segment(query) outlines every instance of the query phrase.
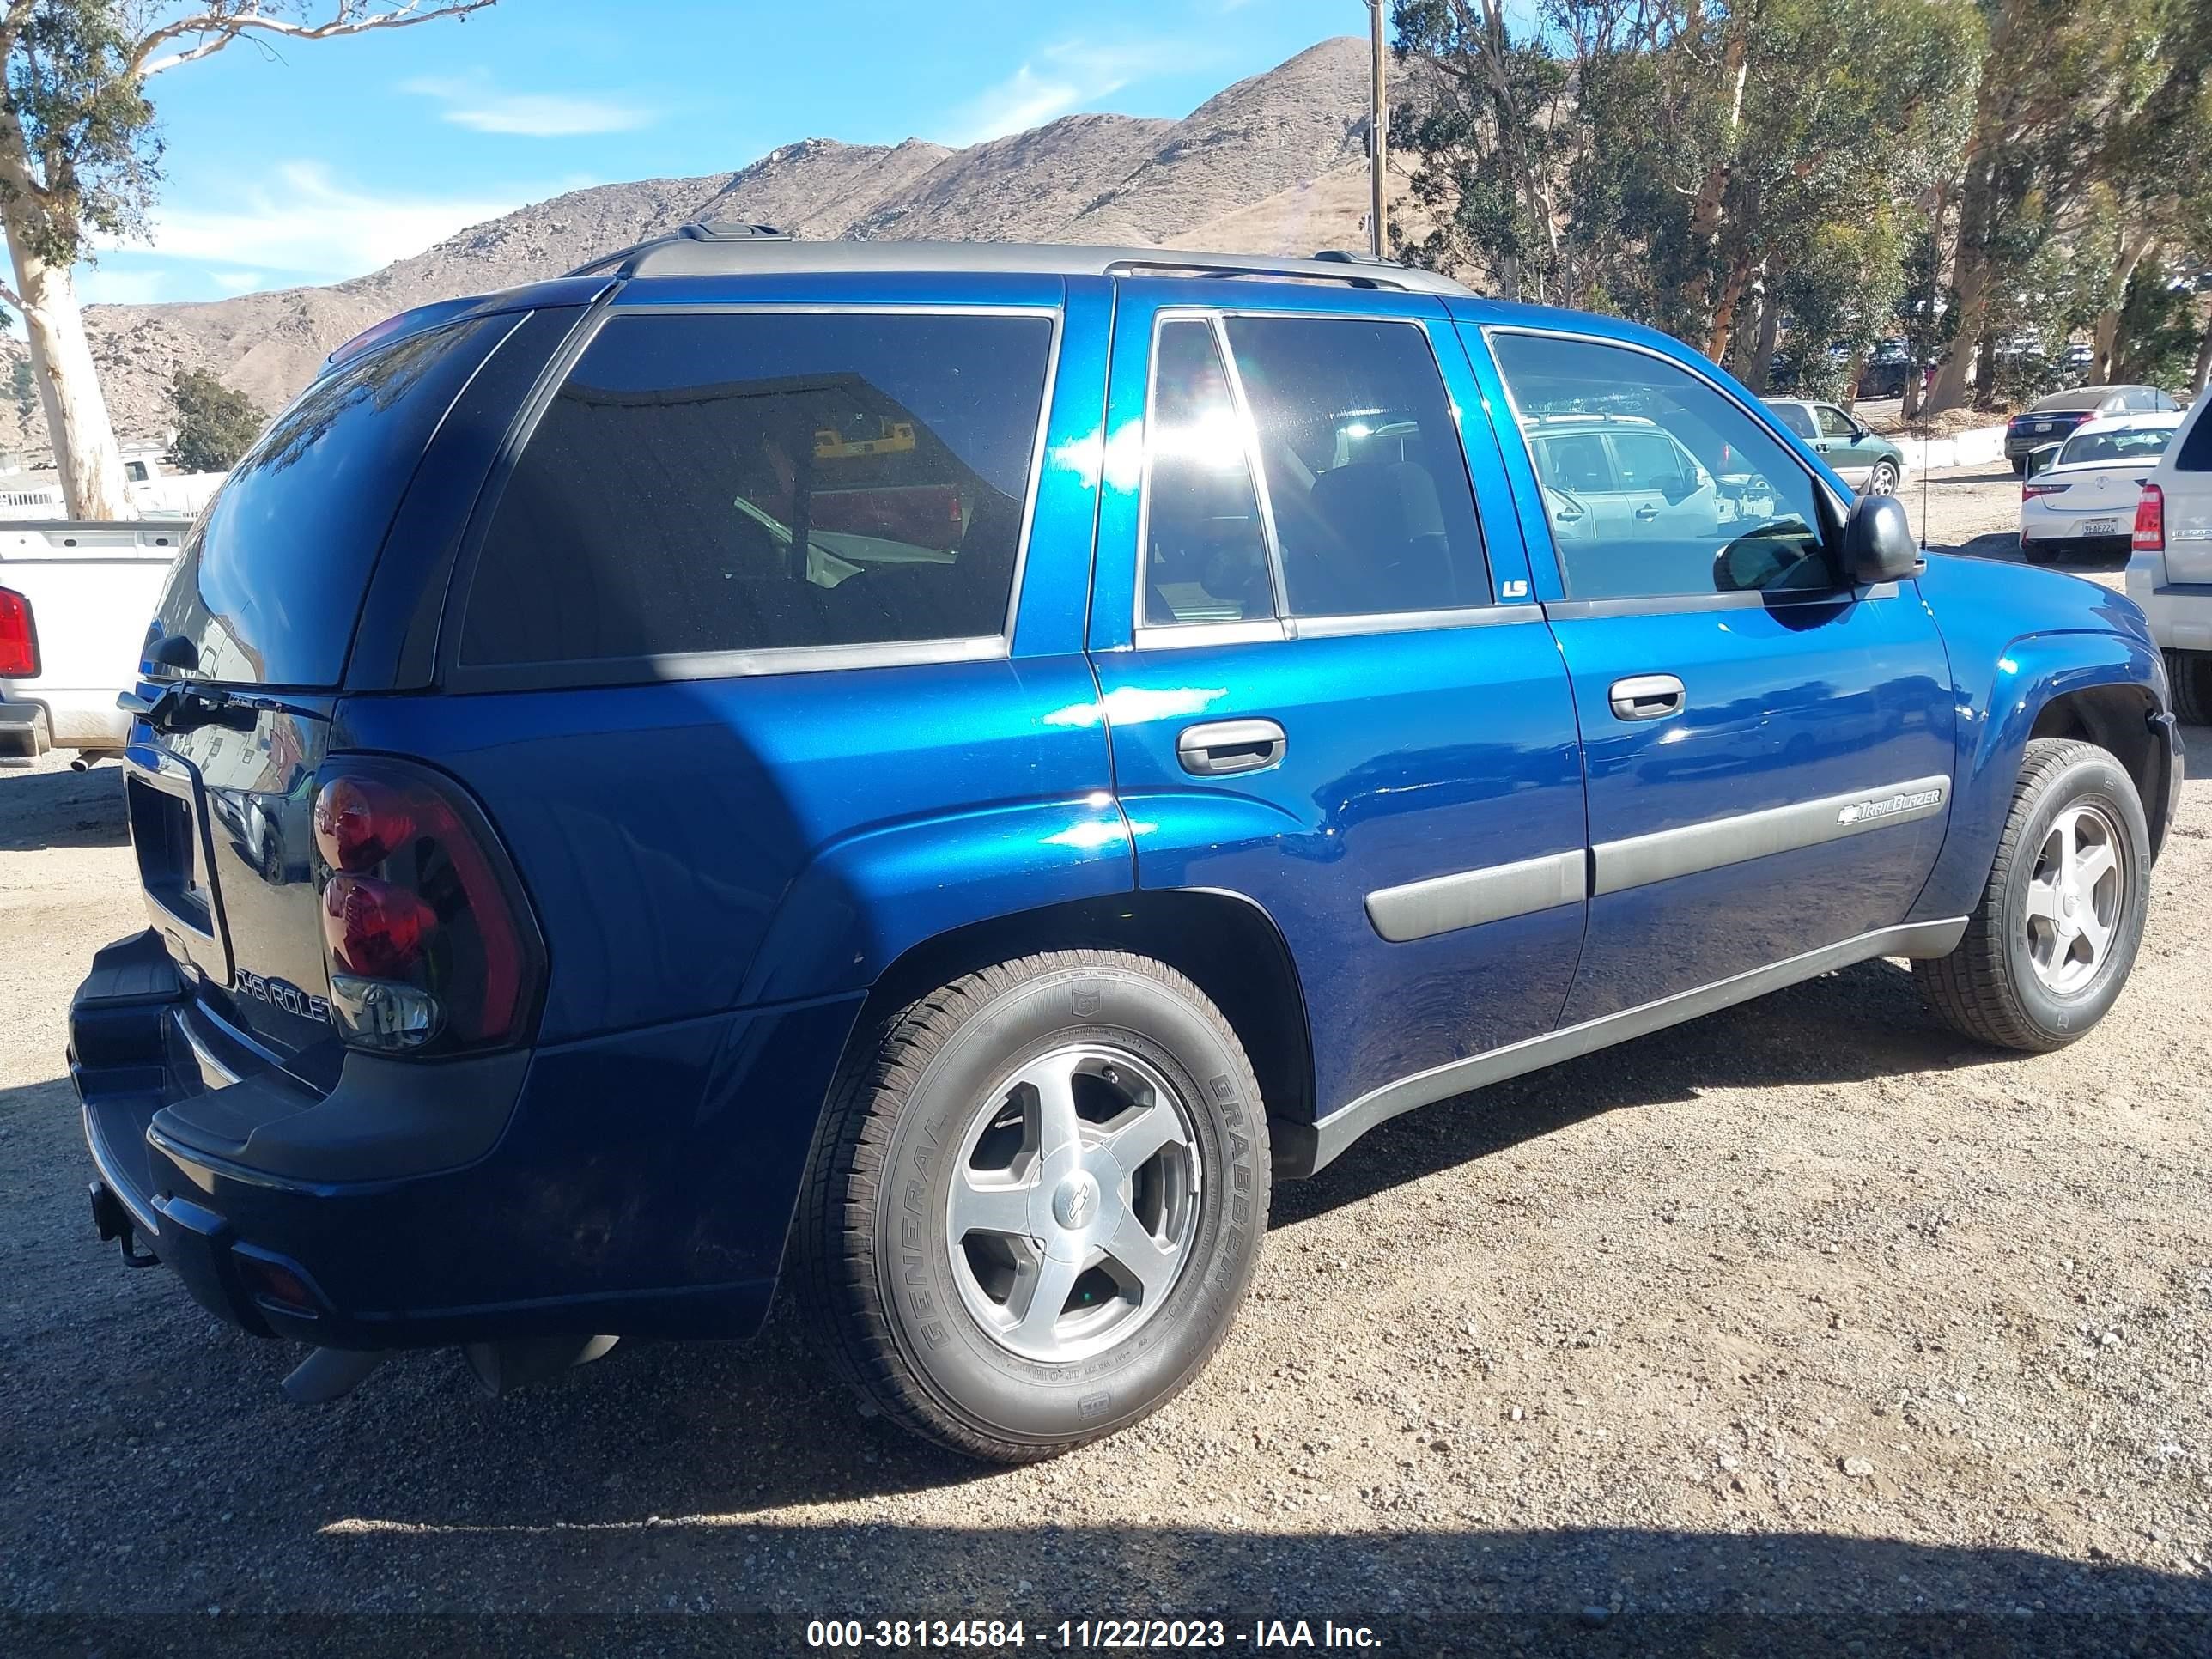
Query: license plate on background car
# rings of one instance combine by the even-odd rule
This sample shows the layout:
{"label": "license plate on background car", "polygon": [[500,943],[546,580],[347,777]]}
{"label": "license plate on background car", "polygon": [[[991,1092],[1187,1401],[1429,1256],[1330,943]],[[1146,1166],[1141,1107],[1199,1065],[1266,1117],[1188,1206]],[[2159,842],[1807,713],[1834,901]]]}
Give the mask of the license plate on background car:
{"label": "license plate on background car", "polygon": [[2117,518],[2102,518],[2085,520],[2081,525],[2080,533],[2085,537],[2111,536],[2118,533],[2118,522]]}

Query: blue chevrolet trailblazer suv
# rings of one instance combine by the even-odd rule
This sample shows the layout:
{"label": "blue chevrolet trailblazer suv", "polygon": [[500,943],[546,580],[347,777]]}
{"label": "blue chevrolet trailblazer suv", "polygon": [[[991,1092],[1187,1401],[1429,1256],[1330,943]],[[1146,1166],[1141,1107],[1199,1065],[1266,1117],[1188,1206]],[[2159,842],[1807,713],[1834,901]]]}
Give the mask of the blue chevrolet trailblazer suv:
{"label": "blue chevrolet trailblazer suv", "polygon": [[744,1337],[788,1279],[837,1365],[899,1424],[984,1458],[1036,1459],[1127,1425],[1174,1395],[1221,1343],[1253,1273],[1274,1181],[1313,1173],[1383,1120],[1869,957],[1910,957],[1937,1015],[1978,1041],[2034,1051],[2071,1042],[2110,1008],[2130,972],[2182,767],[2160,654],[2127,599],[2064,575],[1918,553],[1894,500],[1858,499],[1733,380],[1669,338],[1616,320],[1486,301],[1442,277],[1344,255],[1291,261],[1091,247],[799,244],[750,227],[696,224],[565,279],[404,314],[351,343],[270,427],[197,525],[150,629],[124,783],[150,926],[100,951],[70,1015],[100,1232],[244,1329],[314,1345],[287,1389],[333,1399],[395,1348],[454,1343],[495,1389],[564,1370],[628,1337]]}

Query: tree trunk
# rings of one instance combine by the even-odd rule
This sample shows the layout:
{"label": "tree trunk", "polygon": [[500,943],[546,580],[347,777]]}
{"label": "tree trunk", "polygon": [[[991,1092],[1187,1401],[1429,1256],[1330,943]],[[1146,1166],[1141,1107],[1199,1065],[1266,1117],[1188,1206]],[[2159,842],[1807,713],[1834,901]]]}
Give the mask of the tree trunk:
{"label": "tree trunk", "polygon": [[2139,264],[2153,246],[2155,238],[2138,234],[2123,245],[2120,261],[2107,294],[2108,307],[2099,313],[2095,326],[2092,384],[2108,384],[2116,351],[2119,325],[2130,282]]}
{"label": "tree trunk", "polygon": [[1707,169],[1692,206],[1690,231],[1692,260],[1677,290],[1677,305],[1685,326],[1692,326],[1705,311],[1712,272],[1710,266],[1721,242],[1723,204],[1740,130],[1747,73],[1746,26],[1731,24],[1724,41],[1721,74],[1729,87],[1730,104],[1722,153]]}
{"label": "tree trunk", "polygon": [[1773,358],[1778,342],[1782,310],[1779,295],[1774,291],[1774,279],[1770,277],[1769,289],[1760,317],[1753,377],[1747,383],[1764,398],[1769,387]]}
{"label": "tree trunk", "polygon": [[138,517],[125,480],[119,450],[100,387],[69,265],[50,264],[37,252],[40,216],[46,210],[22,163],[21,134],[12,120],[0,118],[0,206],[32,359],[67,512],[72,519],[125,520]]}
{"label": "tree trunk", "polygon": [[1953,284],[1958,312],[1958,328],[1949,350],[1939,368],[1926,401],[1925,411],[1931,414],[1963,405],[1967,401],[1968,371],[1979,352],[1991,284],[1991,272],[1987,240],[1990,232],[1995,190],[1990,163],[1978,152],[1970,156],[1960,204],[1960,225],[1953,266]]}
{"label": "tree trunk", "polygon": [[1727,355],[1733,334],[1735,314],[1755,265],[1748,244],[1739,252],[1730,266],[1717,301],[1705,348],[1705,356],[1712,361],[1722,361]]}
{"label": "tree trunk", "polygon": [[2201,343],[2196,362],[2191,382],[2194,392],[2201,395],[2212,382],[2212,319],[2208,319],[2204,337]]}

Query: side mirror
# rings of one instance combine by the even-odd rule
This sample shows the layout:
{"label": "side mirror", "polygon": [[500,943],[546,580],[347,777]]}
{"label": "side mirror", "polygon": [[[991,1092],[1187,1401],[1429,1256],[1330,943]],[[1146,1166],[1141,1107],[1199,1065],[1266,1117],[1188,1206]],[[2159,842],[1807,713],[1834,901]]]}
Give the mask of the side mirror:
{"label": "side mirror", "polygon": [[1899,580],[1916,574],[1921,565],[1920,555],[1905,507],[1893,496],[1869,496],[1858,499],[1850,510],[1844,532],[1844,562],[1848,578],[1856,584],[1868,585]]}

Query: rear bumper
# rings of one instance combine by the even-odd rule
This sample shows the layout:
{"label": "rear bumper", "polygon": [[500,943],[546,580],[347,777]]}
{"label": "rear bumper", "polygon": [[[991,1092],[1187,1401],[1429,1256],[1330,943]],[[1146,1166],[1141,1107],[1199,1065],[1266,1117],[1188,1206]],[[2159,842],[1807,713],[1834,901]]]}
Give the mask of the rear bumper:
{"label": "rear bumper", "polygon": [[[128,741],[129,717],[115,706],[119,687],[88,690],[58,689],[41,680],[0,686],[0,726],[6,723],[9,708],[29,708],[43,711],[48,747],[119,753]],[[35,695],[25,688],[35,686]]]}
{"label": "rear bumper", "polygon": [[43,703],[0,699],[0,757],[35,758],[52,746],[51,724]]}
{"label": "rear bumper", "polygon": [[2004,441],[2003,453],[2007,459],[2017,459],[2038,449],[2061,444],[2074,430],[2076,423],[2064,423],[2048,433],[2017,432],[2008,428]]}
{"label": "rear bumper", "polygon": [[[161,941],[149,931],[102,950],[71,1007],[70,1056],[95,1176],[143,1246],[175,1272],[198,1303],[245,1330],[340,1348],[375,1349],[543,1335],[746,1336],[765,1315],[823,1097],[858,1000],[726,1016],[508,1055],[434,1066],[350,1057],[337,1085],[322,1096],[270,1069],[229,1082]],[[453,1110],[495,1125],[479,1150],[432,1133]]]}
{"label": "rear bumper", "polygon": [[[2094,542],[2110,544],[2120,551],[2127,550],[2131,541],[2135,514],[2134,505],[2065,506],[2052,504],[2057,498],[2042,498],[2022,505],[2019,532],[2023,541]],[[2112,528],[2091,535],[2084,527],[2102,521],[2109,522]]]}
{"label": "rear bumper", "polygon": [[2131,559],[2124,578],[2127,595],[2144,611],[2154,641],[2163,649],[2212,652],[2212,583],[2173,583],[2166,581],[2162,555],[2140,554]]}

